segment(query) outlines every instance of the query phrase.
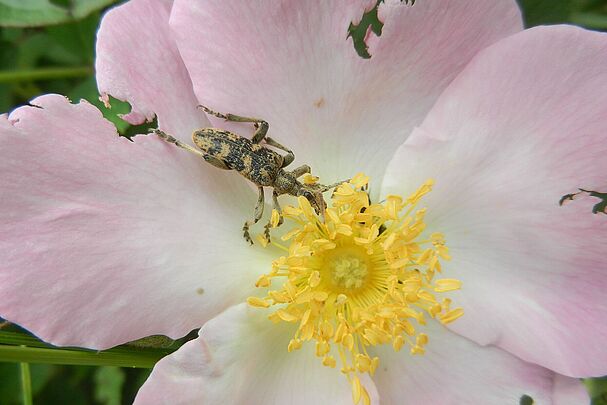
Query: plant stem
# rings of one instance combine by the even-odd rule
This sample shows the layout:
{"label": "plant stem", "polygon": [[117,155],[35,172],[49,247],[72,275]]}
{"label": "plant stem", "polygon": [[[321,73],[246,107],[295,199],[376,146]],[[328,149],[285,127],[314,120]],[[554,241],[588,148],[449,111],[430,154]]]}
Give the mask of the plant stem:
{"label": "plant stem", "polygon": [[23,405],[33,405],[33,400],[32,389],[30,368],[28,363],[21,362],[20,365],[21,379],[21,383],[22,399]]}
{"label": "plant stem", "polygon": [[63,364],[68,365],[87,365],[110,366],[144,368],[152,368],[156,362],[177,348],[139,348],[127,346],[122,346],[103,351],[96,351],[78,348],[57,348],[22,333],[0,331],[0,362]]}
{"label": "plant stem", "polygon": [[155,355],[148,353],[124,353],[126,352],[117,353],[109,351],[105,352],[84,351],[65,349],[31,348],[33,347],[0,345],[0,362],[23,362],[45,364],[79,365],[98,366],[111,366],[141,368],[152,368],[161,356]]}

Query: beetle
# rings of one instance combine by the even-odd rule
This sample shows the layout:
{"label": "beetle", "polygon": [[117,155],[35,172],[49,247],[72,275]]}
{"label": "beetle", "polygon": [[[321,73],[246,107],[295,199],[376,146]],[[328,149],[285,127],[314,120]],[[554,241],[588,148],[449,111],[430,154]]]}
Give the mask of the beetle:
{"label": "beetle", "polygon": [[[200,156],[207,162],[220,169],[229,170],[234,170],[256,185],[259,193],[253,219],[246,220],[242,229],[246,241],[253,244],[249,231],[250,227],[261,219],[264,209],[264,187],[273,187],[273,206],[279,215],[278,227],[284,222],[277,196],[285,194],[305,197],[318,215],[323,215],[326,207],[322,193],[338,186],[347,180],[341,181],[330,185],[314,184],[306,184],[296,180],[303,175],[311,172],[309,165],[302,165],[290,171],[284,169],[295,160],[294,152],[268,136],[269,124],[265,120],[224,113],[215,112],[207,107],[200,105],[198,107],[207,113],[227,121],[253,123],[255,131],[251,139],[246,138],[229,131],[217,128],[204,128],[193,131],[192,139],[198,149],[180,141],[159,129],[150,130],[165,141]],[[267,241],[270,241],[271,220],[264,226],[264,235]],[[271,146],[287,153],[282,155],[264,145]]]}

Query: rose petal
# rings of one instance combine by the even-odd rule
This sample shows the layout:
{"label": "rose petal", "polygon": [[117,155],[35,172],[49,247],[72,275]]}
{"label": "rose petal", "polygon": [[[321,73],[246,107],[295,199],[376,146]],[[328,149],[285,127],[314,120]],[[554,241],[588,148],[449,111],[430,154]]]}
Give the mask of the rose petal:
{"label": "rose petal", "polygon": [[258,275],[253,269],[269,269],[271,257],[268,252],[249,247],[242,238],[241,226],[247,215],[251,215],[256,198],[237,176],[211,167],[194,156],[152,136],[137,136],[134,142],[118,137],[114,127],[104,119],[96,108],[85,102],[74,105],[59,95],[46,95],[31,102],[38,107],[23,107],[0,119],[0,190],[0,224],[0,316],[29,329],[44,340],[60,345],[84,346],[101,349],[152,334],[162,334],[178,337],[197,327],[229,305],[246,299]]}
{"label": "rose petal", "polygon": [[396,354],[390,346],[381,346],[375,351],[380,357],[380,365],[373,377],[383,404],[481,404],[485,405],[518,404],[522,395],[528,395],[534,398],[536,404],[549,404],[550,400],[553,373],[541,367],[527,363],[498,348],[482,347],[448,330],[432,320],[423,331],[430,336],[425,355],[411,356],[405,348]]}
{"label": "rose petal", "polygon": [[[172,404],[178,399],[180,403],[225,404],[335,404],[352,405],[351,387],[346,378],[337,370],[322,366],[320,359],[315,356],[313,344],[305,344],[300,350],[287,353],[288,341],[293,337],[293,330],[290,325],[275,325],[264,316],[264,311],[242,304],[229,309],[203,326],[198,339],[188,342],[176,352],[158,362],[148,380],[139,391],[135,404]],[[372,381],[366,380],[365,385],[372,395],[374,405],[379,402]]]}
{"label": "rose petal", "polygon": [[553,381],[553,405],[579,405],[590,404],[590,399],[587,391],[582,382],[578,379],[566,377],[558,374],[555,374]]}
{"label": "rose petal", "polygon": [[100,93],[109,94],[119,99],[129,101],[133,110],[124,118],[133,124],[140,124],[146,120],[151,121],[157,114],[159,127],[183,140],[190,140],[193,129],[209,126],[207,119],[202,112],[196,109],[198,102],[193,92],[191,81],[170,33],[168,21],[172,1],[134,0],[111,10],[104,16],[99,30],[97,43],[96,76]]}
{"label": "rose petal", "polygon": [[397,0],[381,6],[381,16],[386,22],[383,37],[371,41],[371,60],[360,59],[347,35],[349,24],[360,19],[364,11],[374,5],[376,1],[270,1],[246,3],[237,0],[198,3],[176,0],[171,15],[171,23],[180,52],[191,74],[196,93],[201,101],[218,111],[265,118],[270,124],[270,136],[294,150],[299,164],[310,163],[314,171],[327,183],[348,178],[362,170],[378,180],[395,149],[421,121],[440,93],[477,51],[499,39],[521,29],[521,19],[515,2],[500,0],[460,0],[446,3],[440,0],[427,0],[410,7]]}
{"label": "rose petal", "polygon": [[427,208],[429,230],[445,232],[453,260],[446,265],[448,275],[463,280],[463,289],[454,297],[466,314],[451,325],[452,329],[484,345],[495,344],[530,362],[534,362],[571,377],[607,374],[607,351],[600,349],[607,335],[607,279],[604,274],[607,267],[607,221],[604,215],[592,215],[591,208],[596,199],[586,198],[559,208],[559,198],[582,187],[607,191],[607,69],[607,35],[566,26],[532,29],[504,40],[482,52],[447,90],[416,134],[395,155],[386,174],[383,192],[408,194],[429,177],[436,179],[436,188],[422,203]]}

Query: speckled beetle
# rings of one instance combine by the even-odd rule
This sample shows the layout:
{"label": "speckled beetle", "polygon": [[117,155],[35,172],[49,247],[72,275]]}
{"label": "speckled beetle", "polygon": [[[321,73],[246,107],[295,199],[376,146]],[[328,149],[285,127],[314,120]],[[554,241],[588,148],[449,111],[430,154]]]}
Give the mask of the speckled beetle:
{"label": "speckled beetle", "polygon": [[[308,185],[296,180],[301,176],[312,171],[308,165],[303,165],[289,172],[283,169],[294,161],[294,153],[290,150],[266,135],[270,125],[261,119],[239,116],[228,113],[224,114],[213,111],[204,106],[197,106],[207,113],[228,121],[253,123],[256,130],[251,140],[226,130],[214,128],[204,128],[194,131],[192,135],[193,142],[200,150],[182,142],[158,129],[151,131],[164,140],[177,146],[201,156],[207,162],[218,168],[226,170],[235,170],[258,187],[259,194],[253,219],[245,221],[243,229],[245,241],[254,244],[249,232],[249,227],[258,222],[263,215],[264,205],[264,194],[263,187],[273,187],[273,204],[280,217],[277,227],[282,224],[283,220],[277,197],[283,194],[288,194],[294,196],[304,196],[319,215],[324,214],[326,206],[322,193],[343,183],[344,181],[329,185],[315,184]],[[265,225],[264,232],[266,240],[270,241],[270,232],[271,222]],[[262,145],[262,140],[265,144],[287,152],[284,156]]]}

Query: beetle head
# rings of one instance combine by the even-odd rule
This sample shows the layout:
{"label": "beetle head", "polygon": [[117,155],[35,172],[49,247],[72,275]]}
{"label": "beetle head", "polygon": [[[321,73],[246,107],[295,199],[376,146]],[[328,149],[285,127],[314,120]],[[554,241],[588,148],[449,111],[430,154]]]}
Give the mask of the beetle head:
{"label": "beetle head", "polygon": [[318,215],[324,215],[326,208],[326,204],[323,197],[322,192],[313,188],[302,185],[298,192],[298,196],[302,196],[305,197]]}

